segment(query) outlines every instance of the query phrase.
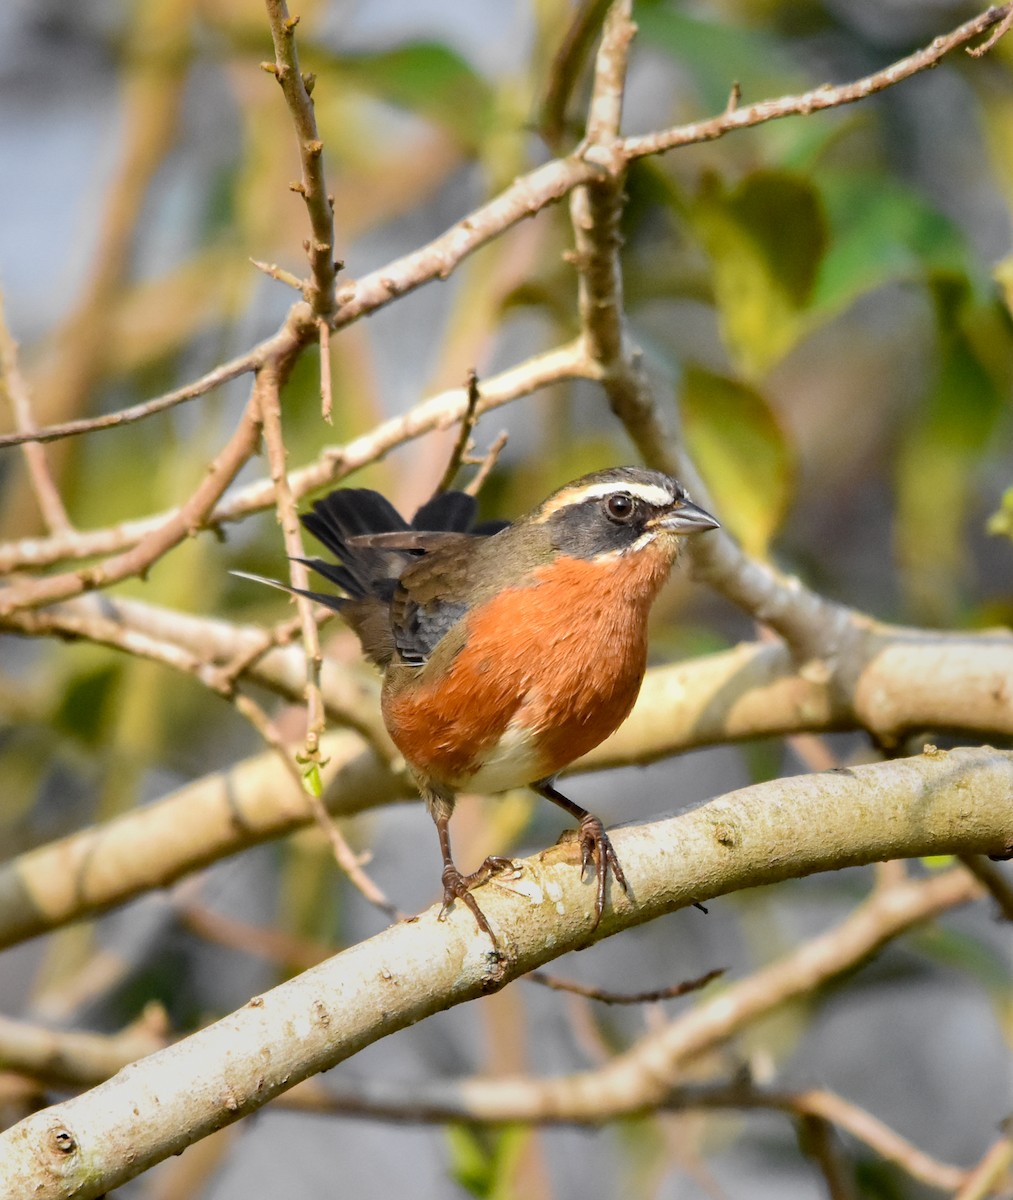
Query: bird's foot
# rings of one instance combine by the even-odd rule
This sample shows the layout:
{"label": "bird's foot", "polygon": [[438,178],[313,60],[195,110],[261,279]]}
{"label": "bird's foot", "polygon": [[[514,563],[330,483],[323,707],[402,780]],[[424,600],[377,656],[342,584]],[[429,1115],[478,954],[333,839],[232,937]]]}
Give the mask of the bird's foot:
{"label": "bird's foot", "polygon": [[582,875],[590,869],[594,871],[597,887],[594,914],[591,930],[595,930],[600,923],[605,903],[607,878],[610,870],[616,882],[628,896],[630,890],[622,868],[601,820],[592,814],[586,814],[581,818],[577,835],[581,851],[582,865]]}
{"label": "bird's foot", "polygon": [[439,916],[439,920],[445,920],[447,912],[455,900],[461,900],[473,915],[481,931],[488,936],[498,951],[499,947],[496,937],[485,916],[472,893],[472,889],[481,885],[494,875],[502,871],[515,869],[515,865],[511,859],[499,856],[489,856],[477,870],[464,876],[453,863],[448,863],[443,870],[442,879],[444,890],[443,903]]}

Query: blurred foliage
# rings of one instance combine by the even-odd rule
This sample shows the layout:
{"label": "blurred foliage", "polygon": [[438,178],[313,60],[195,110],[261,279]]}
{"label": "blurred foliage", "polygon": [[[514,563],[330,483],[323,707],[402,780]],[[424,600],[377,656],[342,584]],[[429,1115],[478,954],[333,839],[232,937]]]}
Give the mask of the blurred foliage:
{"label": "blurred foliage", "polygon": [[531,1129],[517,1125],[494,1129],[461,1124],[450,1124],[446,1130],[447,1143],[450,1153],[450,1173],[453,1179],[470,1195],[482,1200],[510,1200],[517,1195],[513,1182],[513,1172],[525,1145],[531,1138]]}
{"label": "blurred foliage", "polygon": [[696,463],[705,476],[729,528],[751,554],[765,558],[771,538],[787,511],[792,491],[794,465],[791,448],[771,408],[760,392],[743,382],[711,374],[699,368],[687,369],[678,398],[686,440]]}
{"label": "blurred foliage", "polygon": [[990,517],[987,527],[989,533],[995,535],[1001,535],[1013,540],[1013,488],[1009,488],[1003,493],[1001,507]]}

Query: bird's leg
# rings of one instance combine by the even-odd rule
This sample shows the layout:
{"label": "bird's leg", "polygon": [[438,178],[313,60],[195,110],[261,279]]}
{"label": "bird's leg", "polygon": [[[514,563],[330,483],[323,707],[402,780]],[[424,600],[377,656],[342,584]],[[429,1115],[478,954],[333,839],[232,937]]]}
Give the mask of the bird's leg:
{"label": "bird's leg", "polygon": [[443,920],[449,908],[456,898],[462,900],[472,913],[480,929],[490,938],[494,947],[498,949],[497,939],[473,895],[471,889],[483,883],[498,871],[514,867],[511,859],[495,856],[488,857],[476,871],[463,876],[453,861],[449,833],[449,812],[432,812],[437,829],[444,865],[442,876],[444,895],[439,919]]}
{"label": "bird's leg", "polygon": [[596,930],[604,909],[607,877],[609,869],[625,893],[629,894],[629,888],[620,863],[601,820],[566,797],[555,788],[551,780],[541,780],[530,785],[534,791],[561,807],[577,821],[579,826],[578,834],[582,860],[582,873],[593,865],[597,884],[594,919],[591,928]]}

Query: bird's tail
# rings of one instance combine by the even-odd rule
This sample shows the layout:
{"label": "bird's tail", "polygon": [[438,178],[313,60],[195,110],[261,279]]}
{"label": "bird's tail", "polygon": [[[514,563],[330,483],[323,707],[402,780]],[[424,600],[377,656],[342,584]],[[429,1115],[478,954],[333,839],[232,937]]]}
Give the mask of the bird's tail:
{"label": "bird's tail", "polygon": [[[391,599],[396,582],[410,561],[427,548],[423,534],[466,533],[471,526],[475,509],[474,497],[462,492],[442,492],[420,508],[409,524],[381,494],[368,489],[337,489],[314,504],[312,511],[301,517],[304,527],[340,561],[335,565],[317,557],[302,560],[316,572],[342,589],[350,600],[378,599],[387,602]],[[331,596],[322,601],[340,609],[333,601],[344,599]]]}
{"label": "bird's tail", "polygon": [[475,498],[463,492],[443,492],[422,506],[409,524],[383,496],[371,489],[338,489],[314,503],[312,510],[301,517],[304,526],[338,561],[333,563],[317,557],[298,560],[341,589],[343,595],[295,588],[275,580],[239,572],[233,573],[312,599],[340,613],[359,638],[367,658],[384,667],[394,653],[394,643],[388,610],[399,578],[411,561],[446,537],[468,533],[475,517]]}

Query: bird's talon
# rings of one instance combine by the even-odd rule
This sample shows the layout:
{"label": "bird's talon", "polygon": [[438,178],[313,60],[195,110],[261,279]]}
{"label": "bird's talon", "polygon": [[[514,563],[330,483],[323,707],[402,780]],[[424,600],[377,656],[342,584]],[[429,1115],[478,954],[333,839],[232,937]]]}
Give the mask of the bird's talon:
{"label": "bird's talon", "polygon": [[511,858],[503,856],[489,856],[484,861],[481,867],[473,874],[478,875],[484,872],[484,876],[481,881],[482,882],[494,875],[506,871],[517,871],[517,866]]}
{"label": "bird's talon", "polygon": [[[499,943],[485,916],[471,892],[471,888],[485,882],[494,871],[503,868],[491,866],[492,859],[487,859],[477,871],[465,876],[454,866],[447,866],[443,872],[444,897],[438,920],[445,921],[448,912],[455,900],[461,900],[472,914],[479,928],[492,942],[494,950],[499,951]],[[512,864],[509,859],[499,859],[495,861]]]}
{"label": "bird's talon", "polygon": [[629,887],[618,858],[600,819],[589,814],[581,820],[579,832],[582,860],[582,876],[593,866],[597,887],[592,931],[598,927],[604,910],[608,875],[611,870],[614,880],[628,896]]}

